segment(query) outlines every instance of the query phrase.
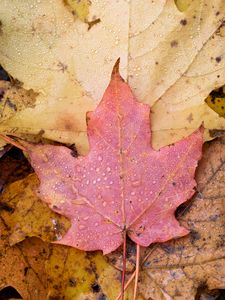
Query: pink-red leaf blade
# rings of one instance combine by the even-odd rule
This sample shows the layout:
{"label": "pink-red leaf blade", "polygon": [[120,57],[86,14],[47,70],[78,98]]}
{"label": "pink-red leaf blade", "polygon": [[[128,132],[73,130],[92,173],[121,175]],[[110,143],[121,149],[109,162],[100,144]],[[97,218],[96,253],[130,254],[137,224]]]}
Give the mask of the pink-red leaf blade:
{"label": "pink-red leaf blade", "polygon": [[109,253],[119,247],[122,243],[125,231],[133,241],[142,246],[147,246],[151,243],[164,241],[187,234],[188,230],[180,226],[174,215],[175,209],[193,195],[196,183],[194,179],[195,169],[201,156],[202,142],[202,128],[195,132],[190,136],[174,145],[166,147],[158,151],[153,150],[150,143],[151,135],[149,120],[149,106],[138,102],[133,95],[129,87],[120,76],[117,64],[112,74],[112,78],[101,102],[94,112],[89,113],[87,117],[90,151],[87,156],[74,158],[70,150],[62,146],[40,145],[27,145],[32,164],[41,181],[40,190],[40,197],[55,211],[66,216],[71,220],[72,226],[59,243],[69,245],[84,250],[101,250],[105,253]]}

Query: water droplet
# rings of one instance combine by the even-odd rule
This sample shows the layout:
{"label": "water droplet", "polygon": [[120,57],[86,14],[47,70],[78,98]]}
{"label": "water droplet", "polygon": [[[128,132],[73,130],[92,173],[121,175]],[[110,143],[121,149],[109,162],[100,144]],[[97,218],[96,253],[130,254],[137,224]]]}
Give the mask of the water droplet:
{"label": "water droplet", "polygon": [[154,184],[156,184],[156,181],[151,182]]}
{"label": "water droplet", "polygon": [[96,180],[93,180],[92,183],[95,184],[96,184]]}
{"label": "water droplet", "polygon": [[109,184],[112,185],[113,183],[113,181],[110,181]]}
{"label": "water droplet", "polygon": [[133,187],[137,187],[140,186],[141,182],[140,180],[134,180],[136,181],[132,181],[132,183],[131,183]]}
{"label": "water droplet", "polygon": [[89,219],[89,216],[87,216],[82,219],[85,221]]}
{"label": "water droplet", "polygon": [[132,190],[131,195],[135,195],[135,192],[133,191]]}
{"label": "water droplet", "polygon": [[108,167],[105,169],[109,172],[112,170],[110,169],[112,168]]}
{"label": "water droplet", "polygon": [[101,180],[101,178],[97,178],[97,182],[100,182]]}
{"label": "water droplet", "polygon": [[96,168],[96,172],[99,172],[100,169],[98,168]]}
{"label": "water droplet", "polygon": [[81,170],[80,166],[76,166],[76,171],[78,172],[82,171]]}
{"label": "water droplet", "polygon": [[86,182],[87,186],[90,182],[88,179]]}
{"label": "water droplet", "polygon": [[104,177],[104,180],[107,180],[107,177]]}
{"label": "water droplet", "polygon": [[82,230],[86,228],[85,227],[84,225],[79,225],[78,228]]}
{"label": "water droplet", "polygon": [[106,203],[107,204],[105,200],[102,204],[103,204],[103,207],[106,207]]}
{"label": "water droplet", "polygon": [[102,157],[100,156],[98,156],[98,161],[102,161]]}
{"label": "water droplet", "polygon": [[99,224],[97,222],[93,225],[98,226]]}

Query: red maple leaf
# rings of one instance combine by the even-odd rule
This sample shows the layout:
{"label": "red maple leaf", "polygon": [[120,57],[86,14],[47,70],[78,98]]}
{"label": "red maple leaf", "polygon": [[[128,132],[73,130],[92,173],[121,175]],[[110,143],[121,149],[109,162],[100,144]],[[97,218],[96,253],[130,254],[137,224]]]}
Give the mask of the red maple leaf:
{"label": "red maple leaf", "polygon": [[29,145],[28,150],[32,165],[40,180],[40,198],[49,205],[51,209],[71,219],[71,227],[67,233],[59,242],[83,250],[101,250],[106,254],[116,249],[122,244],[125,233],[136,243],[142,246],[147,246],[154,242],[163,242],[173,238],[186,235],[188,230],[180,226],[174,215],[175,209],[193,195],[195,184],[194,175],[198,160],[200,159],[203,140],[201,129],[174,145],[163,148],[158,151],[153,150],[150,144],[151,135],[149,120],[150,109],[148,105],[140,103],[134,97],[129,87],[120,76],[117,63],[114,68],[110,83],[98,107],[87,115],[90,150],[89,155],[76,158],[72,155],[71,150],[63,146],[43,145]]}
{"label": "red maple leaf", "polygon": [[[173,145],[165,147],[158,151],[153,150],[150,144],[151,136],[149,117],[150,109],[148,105],[138,102],[132,94],[131,90],[119,74],[119,60],[113,69],[111,81],[98,107],[87,115],[90,150],[88,155],[75,158],[71,150],[63,146],[23,144],[31,159],[31,163],[41,182],[39,191],[41,199],[47,203],[52,210],[67,217],[71,220],[71,228],[58,243],[68,245],[85,251],[102,250],[105,254],[114,251],[124,242],[124,263],[125,259],[126,234],[138,245],[147,246],[155,242],[162,242],[186,235],[189,231],[180,225],[176,219],[174,213],[177,207],[193,195],[195,184],[194,176],[197,163],[201,156],[203,137],[203,130],[199,129],[188,137]],[[122,284],[122,292],[124,288],[125,270],[124,269]]]}

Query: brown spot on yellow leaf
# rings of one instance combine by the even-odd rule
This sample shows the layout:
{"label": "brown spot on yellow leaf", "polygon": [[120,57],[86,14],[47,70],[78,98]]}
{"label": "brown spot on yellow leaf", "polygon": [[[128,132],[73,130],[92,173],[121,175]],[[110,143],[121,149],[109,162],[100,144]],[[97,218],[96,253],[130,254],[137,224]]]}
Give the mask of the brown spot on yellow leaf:
{"label": "brown spot on yellow leaf", "polygon": [[192,113],[190,113],[187,119],[190,124],[193,120],[193,117]]}
{"label": "brown spot on yellow leaf", "polygon": [[172,48],[176,48],[178,45],[178,41],[177,40],[173,40],[173,42],[172,40],[170,44]]}
{"label": "brown spot on yellow leaf", "polygon": [[101,22],[100,18],[96,18],[98,19],[95,19],[92,21],[87,22],[88,26],[88,30],[90,30],[92,27],[100,22]]}

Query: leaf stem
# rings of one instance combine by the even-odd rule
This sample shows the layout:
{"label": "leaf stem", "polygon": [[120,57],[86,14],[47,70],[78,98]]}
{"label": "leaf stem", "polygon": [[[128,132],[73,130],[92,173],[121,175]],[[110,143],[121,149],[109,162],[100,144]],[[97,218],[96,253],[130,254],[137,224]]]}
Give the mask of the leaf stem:
{"label": "leaf stem", "polygon": [[136,300],[137,295],[138,281],[139,276],[140,264],[140,245],[136,244],[136,265],[135,278],[134,291],[133,300]]}
{"label": "leaf stem", "polygon": [[122,279],[121,294],[121,298],[122,300],[124,299],[125,283],[126,267],[126,230],[124,230],[123,248],[123,264]]}
{"label": "leaf stem", "polygon": [[[135,270],[127,282],[124,287],[124,292],[126,290],[135,277],[136,273],[136,272]],[[120,293],[115,300],[120,300],[120,299],[122,295],[122,290]]]}
{"label": "leaf stem", "polygon": [[23,151],[27,151],[27,149],[20,144],[9,137],[4,135],[0,133],[0,138],[7,142],[8,143],[9,143],[18,148],[22,150]]}

